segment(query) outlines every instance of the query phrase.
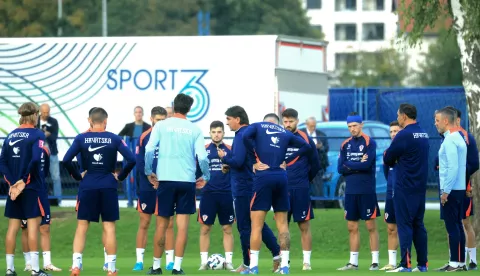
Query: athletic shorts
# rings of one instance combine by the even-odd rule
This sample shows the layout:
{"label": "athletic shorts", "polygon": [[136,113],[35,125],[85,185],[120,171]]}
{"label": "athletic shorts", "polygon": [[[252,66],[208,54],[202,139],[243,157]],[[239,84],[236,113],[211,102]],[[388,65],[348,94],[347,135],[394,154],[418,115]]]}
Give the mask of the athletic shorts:
{"label": "athletic shorts", "polygon": [[234,223],[235,219],[235,214],[233,204],[233,198],[231,193],[203,193],[203,194],[200,200],[200,205],[198,211],[198,222],[208,225],[213,225],[217,216],[219,221],[220,225],[229,225]]}
{"label": "athletic shorts", "polygon": [[100,216],[101,216],[103,222],[113,222],[119,220],[119,203],[118,198],[117,189],[111,188],[101,188],[103,189],[82,190],[78,196],[77,209],[77,220],[86,220],[90,222],[99,222]]}
{"label": "athletic shorts", "polygon": [[140,191],[138,196],[137,207],[138,212],[148,214],[150,215],[155,213],[157,196],[156,191]]}
{"label": "athletic shorts", "polygon": [[8,218],[24,220],[27,219],[46,216],[44,208],[40,199],[40,193],[36,190],[29,189],[25,189],[13,202],[8,196],[7,198],[4,216]]}
{"label": "athletic shorts", "polygon": [[160,181],[157,190],[156,215],[164,217],[170,217],[174,215],[174,213],[179,214],[194,214],[196,210],[196,205],[195,182],[165,181]]}
{"label": "athletic shorts", "polygon": [[274,212],[288,212],[290,208],[288,192],[288,181],[286,172],[281,172],[277,173],[263,173],[259,176],[255,176],[253,182],[253,190],[254,194],[252,198],[250,207],[251,211],[269,211],[273,207]]}
{"label": "athletic shorts", "polygon": [[345,194],[345,219],[349,221],[367,220],[374,219],[381,215],[378,203],[376,194]]}
{"label": "athletic shorts", "polygon": [[[42,217],[41,224],[39,225],[50,225],[51,221],[50,204],[49,205],[48,194],[45,192],[40,192],[39,194],[40,202],[44,211],[45,215],[43,216]],[[27,228],[27,220],[23,219],[22,222],[21,227],[23,228]]]}
{"label": "athletic shorts", "polygon": [[474,209],[473,198],[471,197],[465,197],[464,202],[464,206],[463,219],[465,219],[469,217],[474,215]]}
{"label": "athletic shorts", "polygon": [[289,193],[289,197],[290,209],[288,215],[288,221],[290,222],[292,215],[294,222],[299,222],[308,221],[314,218],[314,214],[311,202],[310,196],[310,192],[309,188],[300,188],[296,189],[290,189],[288,193]]}
{"label": "athletic shorts", "polygon": [[385,208],[384,213],[385,211],[384,218],[385,222],[391,224],[396,224],[395,210],[393,200],[392,198],[387,198],[385,202]]}

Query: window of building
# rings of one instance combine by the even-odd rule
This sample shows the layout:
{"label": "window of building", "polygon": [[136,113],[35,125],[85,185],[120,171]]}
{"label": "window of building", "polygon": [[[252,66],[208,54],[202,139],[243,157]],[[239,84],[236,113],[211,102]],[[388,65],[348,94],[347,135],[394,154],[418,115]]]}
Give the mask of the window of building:
{"label": "window of building", "polygon": [[363,0],[363,10],[366,11],[383,11],[385,8],[385,0]]}
{"label": "window of building", "polygon": [[363,40],[366,41],[373,41],[384,40],[385,38],[385,32],[384,23],[366,23],[364,24],[363,25]]}
{"label": "window of building", "polygon": [[336,24],[335,27],[335,40],[340,41],[353,41],[357,40],[357,29],[356,24]]}
{"label": "window of building", "polygon": [[321,9],[322,7],[322,0],[307,0],[307,9]]}
{"label": "window of building", "polygon": [[356,11],[357,9],[357,0],[335,0],[335,11]]}
{"label": "window of building", "polygon": [[355,53],[336,53],[335,55],[335,59],[336,63],[335,67],[338,69],[346,68],[355,69],[357,68],[357,54]]}

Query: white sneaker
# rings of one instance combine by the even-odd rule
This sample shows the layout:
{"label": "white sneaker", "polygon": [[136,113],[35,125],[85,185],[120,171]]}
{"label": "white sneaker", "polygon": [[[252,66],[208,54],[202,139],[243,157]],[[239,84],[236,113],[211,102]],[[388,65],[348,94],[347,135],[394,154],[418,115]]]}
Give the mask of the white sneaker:
{"label": "white sneaker", "polygon": [[59,272],[63,270],[57,267],[52,264],[48,264],[50,265],[44,266],[44,270],[47,271],[52,271]]}
{"label": "white sneaker", "polygon": [[228,271],[234,270],[234,267],[232,263],[224,263],[224,269],[226,270],[230,270]]}
{"label": "white sneaker", "polygon": [[304,263],[303,266],[302,270],[304,271],[308,271],[307,270],[309,271],[312,270],[311,265],[308,263]]}
{"label": "white sneaker", "polygon": [[208,270],[208,266],[205,262],[204,264],[201,264],[198,270],[200,271],[203,270]]}
{"label": "white sneaker", "polygon": [[358,270],[358,265],[354,265],[350,263],[347,263],[346,265],[337,269],[338,271],[353,270]]}
{"label": "white sneaker", "polygon": [[25,267],[24,271],[32,271],[32,267],[31,264],[27,264]]}

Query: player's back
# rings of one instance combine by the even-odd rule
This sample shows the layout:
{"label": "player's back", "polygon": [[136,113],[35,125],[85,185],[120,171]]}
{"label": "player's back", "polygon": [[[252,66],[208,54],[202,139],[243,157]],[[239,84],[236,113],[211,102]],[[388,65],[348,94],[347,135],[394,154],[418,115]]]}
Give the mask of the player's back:
{"label": "player's back", "polygon": [[201,146],[204,151],[204,144],[202,132],[196,125],[185,119],[172,117],[163,121],[156,123],[153,131],[157,132],[159,136],[158,158],[157,175],[158,180],[163,181],[176,181],[195,182],[196,163],[195,154],[195,143],[201,138]]}
{"label": "player's back", "polygon": [[[244,143],[249,144],[251,148],[253,146],[252,142],[254,142],[255,152],[259,161],[269,166],[271,170],[283,170],[279,167],[285,160],[286,152],[293,139],[296,138],[293,134],[279,125],[268,122],[261,122],[250,125],[244,134]],[[306,144],[304,140],[302,144]]]}
{"label": "player's back", "polygon": [[395,138],[404,143],[404,151],[398,160],[398,165],[394,168],[396,169],[395,190],[398,189],[407,190],[412,193],[421,193],[426,192],[427,179],[428,175],[429,141],[429,135],[416,123],[407,126],[399,132]]}
{"label": "player's back", "polygon": [[84,168],[87,172],[81,183],[82,189],[117,188],[117,182],[113,175],[117,161],[117,154],[120,143],[124,143],[122,139],[117,135],[108,131],[96,132],[92,131],[78,135],[73,143],[78,143],[83,161]]}
{"label": "player's back", "polygon": [[43,188],[42,182],[41,159],[42,150],[44,146],[45,136],[42,131],[32,127],[22,125],[10,133],[5,140],[2,148],[0,164],[2,172],[6,181],[13,185],[19,180],[23,178],[26,184],[26,189],[32,189],[39,190]]}

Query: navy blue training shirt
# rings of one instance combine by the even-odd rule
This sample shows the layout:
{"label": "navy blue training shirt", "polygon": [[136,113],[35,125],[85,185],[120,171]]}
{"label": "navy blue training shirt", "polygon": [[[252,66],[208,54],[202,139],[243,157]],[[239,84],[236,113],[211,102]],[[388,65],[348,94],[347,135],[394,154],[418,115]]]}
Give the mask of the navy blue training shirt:
{"label": "navy blue training shirt", "polygon": [[387,186],[386,197],[387,199],[391,199],[393,198],[393,194],[395,178],[395,167],[383,166],[384,174],[386,180],[387,178]]}
{"label": "navy blue training shirt", "polygon": [[18,180],[22,179],[26,184],[25,189],[30,189],[39,191],[44,188],[43,175],[43,171],[41,171],[41,156],[43,151],[45,136],[42,131],[33,127],[33,125],[21,125],[10,133],[5,140],[2,147],[2,151],[0,157],[0,171],[9,185],[14,185]]}
{"label": "navy blue training shirt", "polygon": [[[63,163],[65,167],[76,180],[81,180],[80,189],[85,190],[107,188],[113,188],[117,189],[118,184],[113,175],[117,160],[117,152],[120,152],[127,163],[118,175],[120,181],[124,180],[135,165],[135,157],[122,139],[117,135],[113,133],[104,131],[98,132],[92,130],[91,132],[80,134],[76,137],[72,145],[64,156]],[[86,173],[83,180],[79,171],[73,168],[72,160],[78,153],[82,153],[82,159],[84,160]]]}
{"label": "navy blue training shirt", "polygon": [[[140,180],[140,191],[151,192],[156,191],[153,186],[149,181],[145,173],[145,148],[149,141],[152,128],[151,128],[144,132],[143,132],[138,140],[136,148],[136,168],[139,172]],[[157,166],[158,162],[158,145],[154,151],[152,167],[152,171],[156,171]]]}
{"label": "navy blue training shirt", "polygon": [[[376,194],[376,180],[375,176],[376,172],[376,142],[366,134],[362,133],[360,137],[350,137],[343,142],[341,146],[337,169],[339,173],[344,176],[346,183],[346,194]],[[365,153],[368,156],[365,162],[361,162],[361,161]]]}
{"label": "navy blue training shirt", "polygon": [[49,173],[50,163],[50,153],[47,147],[44,146],[42,150],[41,159],[41,166],[40,170],[42,171],[43,175],[42,182],[43,180],[43,187],[44,191],[48,193],[48,186],[46,182],[46,177],[47,177]]}
{"label": "navy blue training shirt", "polygon": [[[303,139],[310,144],[311,149],[304,154],[300,156],[298,156],[287,164],[287,169],[288,185],[289,189],[308,188],[310,183],[315,177],[320,169],[320,162],[316,146],[312,138],[308,137],[306,133],[300,130],[298,130],[293,133],[294,135]],[[286,159],[288,159],[291,155],[299,150],[298,148],[294,147],[289,147],[287,150]]]}
{"label": "navy blue training shirt", "polygon": [[[250,125],[243,135],[243,141],[247,149],[254,150],[259,161],[269,166],[268,170],[256,172],[259,173],[263,173],[274,170],[278,170],[285,171],[279,166],[284,162],[288,163],[293,160],[298,156],[300,156],[312,149],[309,143],[306,142],[302,137],[296,136],[279,125],[268,122],[259,122]],[[285,159],[288,147],[298,148],[298,151],[294,152]]]}
{"label": "navy blue training shirt", "polygon": [[398,190],[408,194],[426,193],[428,172],[429,140],[428,134],[420,127],[418,123],[414,123],[408,125],[397,133],[390,146],[385,152],[383,160],[385,165],[390,166],[395,166],[396,174],[394,187],[396,192]]}
{"label": "navy blue training shirt", "polygon": [[[217,146],[215,143],[211,142],[205,146],[209,161],[210,179],[207,183],[202,189],[202,193],[232,193],[231,184],[231,179],[230,170],[226,173],[222,173],[222,161],[218,155]],[[227,156],[232,154],[231,151],[231,146],[223,143],[217,145],[221,149],[225,152]],[[197,161],[197,178],[202,176],[201,170]]]}
{"label": "navy blue training shirt", "polygon": [[227,155],[222,158],[222,162],[230,166],[231,187],[233,196],[248,196],[252,195],[253,166],[255,162],[255,153],[251,150],[247,150],[243,142],[243,135],[247,128],[247,126],[242,126],[235,132],[235,136],[232,145],[231,155]]}

